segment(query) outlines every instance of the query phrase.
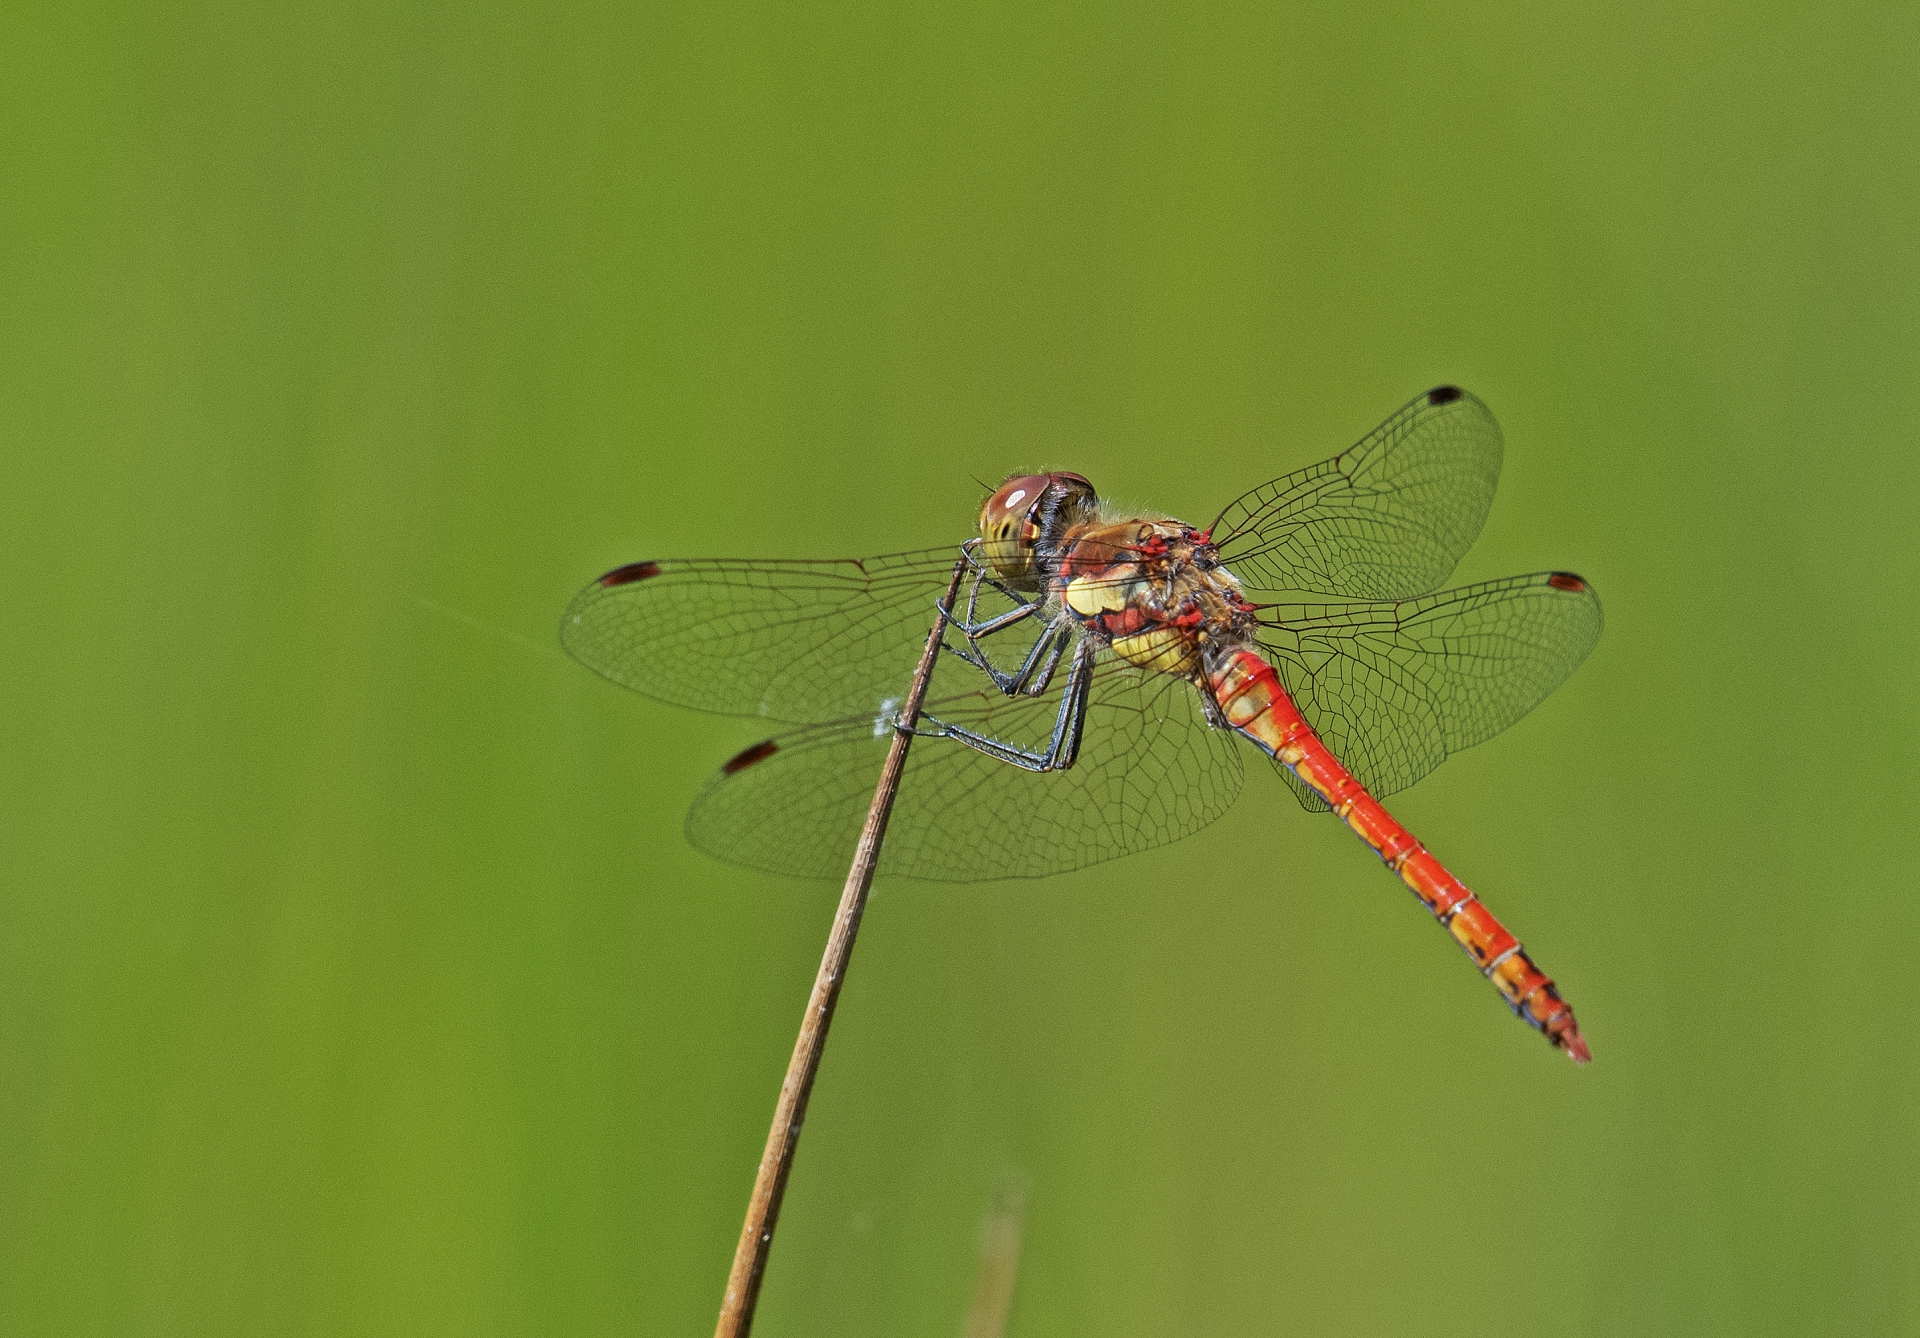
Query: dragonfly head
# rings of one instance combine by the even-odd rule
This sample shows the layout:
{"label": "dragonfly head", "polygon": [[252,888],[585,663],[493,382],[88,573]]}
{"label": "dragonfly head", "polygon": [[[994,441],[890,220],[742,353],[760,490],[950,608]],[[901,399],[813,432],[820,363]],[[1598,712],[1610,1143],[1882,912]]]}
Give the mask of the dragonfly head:
{"label": "dragonfly head", "polygon": [[1041,578],[1035,556],[1057,550],[1068,527],[1096,519],[1097,499],[1092,484],[1079,474],[1063,472],[1009,477],[985,502],[980,512],[981,556],[998,578],[1018,589],[1037,589]]}

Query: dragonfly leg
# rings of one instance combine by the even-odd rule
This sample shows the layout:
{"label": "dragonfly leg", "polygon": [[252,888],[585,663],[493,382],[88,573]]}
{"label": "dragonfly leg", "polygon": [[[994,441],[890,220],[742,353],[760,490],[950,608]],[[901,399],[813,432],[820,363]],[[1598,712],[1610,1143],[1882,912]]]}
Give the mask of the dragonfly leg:
{"label": "dragonfly leg", "polygon": [[[947,622],[972,635],[984,635],[1027,616],[1036,610],[1042,602],[1032,600],[995,579],[986,568],[980,565],[975,553],[980,541],[974,538],[962,546],[963,557],[973,571],[967,603],[967,616],[962,620],[946,602],[936,599],[936,605]],[[988,587],[1018,606],[1008,613],[980,621],[977,616],[977,606],[983,585]]]}
{"label": "dragonfly leg", "polygon": [[[975,668],[987,673],[1001,692],[1009,696],[1018,694],[1037,695],[1045,691],[1062,653],[1064,623],[1058,623],[1044,631],[1031,648],[1020,668],[1010,674],[994,665],[978,642],[1044,611],[1047,601],[1030,599],[993,579],[977,560],[971,547],[979,541],[970,541],[962,549],[974,572],[963,619],[949,600],[935,604],[943,620],[961,632],[968,644],[964,650],[942,642],[943,648]],[[1017,605],[1009,611],[983,619],[978,616],[978,603],[983,584]]]}
{"label": "dragonfly leg", "polygon": [[1068,645],[1070,624],[1063,619],[1055,622],[1037,642],[1019,671],[1013,676],[1010,687],[1002,689],[1010,695],[1017,692],[1030,696],[1039,696],[1046,691]]}
{"label": "dragonfly leg", "polygon": [[1029,771],[1046,772],[1070,768],[1077,758],[1087,709],[1094,665],[1095,646],[1089,638],[1078,643],[1048,749],[1044,752],[1022,748],[928,716],[921,717],[927,728],[915,730],[916,734],[954,739],[994,758]]}
{"label": "dragonfly leg", "polygon": [[1064,619],[1050,625],[1036,641],[1019,668],[1011,673],[1000,670],[989,660],[982,649],[969,637],[969,648],[964,651],[942,642],[944,649],[990,677],[999,691],[1008,696],[1021,695],[1036,696],[1045,692],[1067,645],[1069,625]]}
{"label": "dragonfly leg", "polygon": [[978,622],[972,621],[973,609],[970,602],[967,619],[961,619],[952,610],[936,604],[946,621],[970,640],[990,635],[1036,614],[1042,606],[1035,602],[1026,602],[1013,610]]}
{"label": "dragonfly leg", "polygon": [[[1043,607],[1042,602],[1030,600],[1015,592],[1007,590],[980,573],[976,573],[970,589],[965,618],[961,617],[954,608],[942,600],[936,600],[936,606],[945,621],[970,638],[989,635],[1033,615]],[[1016,607],[1006,612],[983,619],[978,618],[977,606],[981,584],[989,584],[999,593],[1015,603]]]}
{"label": "dragonfly leg", "polygon": [[[944,623],[959,630],[969,643],[965,651],[957,649],[943,641],[941,647],[974,667],[988,673],[1003,692],[1012,695],[1009,677],[992,665],[978,644],[978,640],[1033,616],[1040,606],[1003,589],[975,564],[964,618],[959,615],[950,598],[936,599],[936,607]],[[978,619],[977,605],[982,583],[987,583],[1016,603],[1016,607],[1005,613],[983,620]],[[972,554],[968,551],[967,558],[972,563]]]}
{"label": "dragonfly leg", "polygon": [[980,561],[977,553],[983,541],[978,537],[965,541],[961,546],[962,557],[974,573],[969,602],[970,617],[982,583],[1016,603],[1028,603],[1027,598],[1011,589],[993,576],[991,570]]}
{"label": "dragonfly leg", "polygon": [[[943,619],[962,633],[968,644],[964,650],[943,642],[943,648],[975,668],[987,673],[1001,692],[1009,696],[1018,694],[1037,695],[1045,690],[1064,645],[1062,624],[1057,623],[1041,634],[1018,669],[1010,674],[994,665],[979,641],[1042,613],[1046,606],[1043,602],[1028,600],[976,571],[963,619],[948,604],[937,605]],[[977,602],[982,583],[988,584],[1018,605],[1007,612],[984,619],[978,618]]]}

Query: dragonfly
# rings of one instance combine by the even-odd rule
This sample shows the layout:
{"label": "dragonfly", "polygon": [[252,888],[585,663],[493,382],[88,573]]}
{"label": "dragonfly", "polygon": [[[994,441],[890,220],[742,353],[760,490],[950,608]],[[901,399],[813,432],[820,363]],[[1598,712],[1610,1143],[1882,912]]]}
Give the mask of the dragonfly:
{"label": "dragonfly", "polygon": [[1440,590],[1484,525],[1502,467],[1503,434],[1482,400],[1454,386],[1422,394],[1342,453],[1242,493],[1205,528],[1104,505],[1088,479],[1067,471],[1010,476],[984,501],[975,535],[942,547],[849,560],[652,559],[618,566],[584,588],[563,616],[564,649],[609,680],[671,704],[788,726],[728,759],[698,793],[685,822],[690,843],[714,857],[760,871],[806,878],[842,877],[899,718],[901,700],[934,618],[943,620],[941,668],[927,697],[880,859],[879,874],[948,881],[1032,878],[1074,870],[1191,836],[1221,816],[1242,789],[1245,759],[1264,754],[1309,812],[1334,812],[1422,902],[1519,1017],[1580,1064],[1591,1057],[1570,1005],[1493,912],[1381,806],[1455,753],[1498,734],[1536,706],[1586,658],[1602,633],[1601,603],[1589,582],[1568,571],[1546,571]]}

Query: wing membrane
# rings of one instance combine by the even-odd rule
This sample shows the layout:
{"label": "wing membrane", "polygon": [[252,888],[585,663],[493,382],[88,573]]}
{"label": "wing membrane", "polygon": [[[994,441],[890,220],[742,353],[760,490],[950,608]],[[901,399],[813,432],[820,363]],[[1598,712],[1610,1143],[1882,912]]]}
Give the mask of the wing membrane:
{"label": "wing membrane", "polygon": [[[967,881],[1040,876],[1075,869],[1179,839],[1215,820],[1234,801],[1244,776],[1234,737],[1206,725],[1192,684],[1169,676],[1142,672],[1103,652],[1096,669],[1080,756],[1070,770],[1028,773],[948,738],[915,739],[890,822],[879,873],[940,881]],[[693,845],[719,858],[767,872],[813,878],[844,878],[891,736],[890,722],[867,715],[786,733],[746,751],[710,779],[686,820]],[[991,689],[934,696],[925,709],[942,719],[1014,744],[1043,745],[1054,724],[1062,685],[1037,698],[1008,698]]]}
{"label": "wing membrane", "polygon": [[1501,430],[1477,396],[1445,386],[1414,400],[1349,449],[1324,462],[1271,481],[1231,503],[1213,525],[1213,536],[1229,569],[1249,588],[1300,591],[1353,598],[1400,599],[1432,591],[1446,579],[1480,532],[1493,499],[1502,459]]}
{"label": "wing membrane", "polygon": [[[1538,573],[1464,587],[1399,602],[1335,605],[1271,605],[1262,610],[1260,642],[1304,715],[1335,755],[1378,798],[1411,786],[1451,754],[1483,741],[1516,722],[1573,672],[1596,644],[1603,624],[1599,598],[1583,580],[1566,573]],[[1304,807],[1326,807],[1311,791],[1295,785]]]}
{"label": "wing membrane", "polygon": [[600,578],[575,597],[561,623],[561,643],[579,662],[615,682],[666,702],[722,714],[752,716],[793,723],[825,722],[865,713],[870,719],[887,697],[899,695],[909,680],[959,551],[958,545],[878,557],[832,561],[672,560],[630,564]]}

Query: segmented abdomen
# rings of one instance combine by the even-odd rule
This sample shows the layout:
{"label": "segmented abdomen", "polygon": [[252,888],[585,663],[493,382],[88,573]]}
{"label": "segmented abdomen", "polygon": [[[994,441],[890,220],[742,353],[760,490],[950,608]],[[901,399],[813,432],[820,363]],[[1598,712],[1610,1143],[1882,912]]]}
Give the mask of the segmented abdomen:
{"label": "segmented abdomen", "polygon": [[1215,655],[1208,674],[1210,687],[1229,724],[1285,765],[1323,797],[1352,830],[1376,852],[1448,930],[1501,993],[1514,1012],[1581,1064],[1591,1058],[1570,1006],[1491,912],[1380,805],[1328,750],[1301,715],[1270,665],[1252,649],[1238,648]]}

